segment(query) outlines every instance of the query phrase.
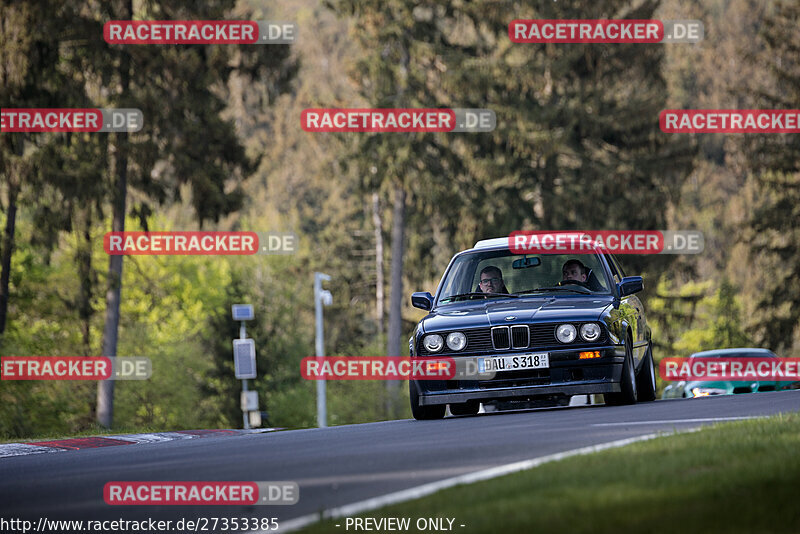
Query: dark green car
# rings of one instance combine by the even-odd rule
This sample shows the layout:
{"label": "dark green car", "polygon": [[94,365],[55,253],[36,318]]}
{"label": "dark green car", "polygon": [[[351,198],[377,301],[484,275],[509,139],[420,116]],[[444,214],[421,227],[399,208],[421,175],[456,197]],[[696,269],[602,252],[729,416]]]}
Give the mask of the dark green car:
{"label": "dark green car", "polygon": [[[792,382],[785,382],[770,380],[768,381],[682,381],[669,383],[662,393],[662,399],[677,398],[693,398],[717,395],[725,395],[775,391],[785,389],[795,389],[797,384]],[[732,348],[706,351],[694,353],[688,358],[777,358],[778,356],[770,350],[757,348]]]}

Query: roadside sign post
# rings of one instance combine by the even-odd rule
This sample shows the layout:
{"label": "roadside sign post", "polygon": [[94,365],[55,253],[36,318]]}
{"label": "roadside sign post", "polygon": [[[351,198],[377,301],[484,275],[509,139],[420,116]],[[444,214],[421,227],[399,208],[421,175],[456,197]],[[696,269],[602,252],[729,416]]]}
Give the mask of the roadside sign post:
{"label": "roadside sign post", "polygon": [[[331,276],[322,273],[315,272],[314,279],[314,294],[315,306],[316,328],[315,345],[317,357],[324,357],[323,305],[327,306],[332,304],[332,296],[330,291],[322,289],[322,281],[331,281]],[[326,399],[326,381],[320,378],[317,382],[317,419],[318,427],[323,428],[327,426]]]}
{"label": "roadside sign post", "polygon": [[252,417],[252,411],[258,411],[258,400],[257,391],[250,392],[247,380],[256,378],[255,345],[253,340],[246,337],[245,321],[254,319],[253,306],[248,304],[236,304],[232,306],[232,318],[241,322],[239,339],[233,339],[233,347],[235,370],[235,376],[242,380],[241,406],[243,413],[243,419],[244,429],[250,429],[252,421],[254,426],[260,426],[260,411],[257,417]]}

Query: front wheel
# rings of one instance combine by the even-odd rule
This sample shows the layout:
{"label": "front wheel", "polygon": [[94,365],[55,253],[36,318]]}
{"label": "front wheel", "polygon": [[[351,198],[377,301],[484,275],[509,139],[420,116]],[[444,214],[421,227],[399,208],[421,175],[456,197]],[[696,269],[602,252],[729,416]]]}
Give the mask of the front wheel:
{"label": "front wheel", "polygon": [[638,397],[637,381],[633,359],[631,343],[629,339],[625,342],[625,357],[622,370],[621,383],[621,392],[617,393],[604,394],[605,403],[608,405],[621,405],[636,404]]}
{"label": "front wheel", "polygon": [[427,420],[442,419],[445,414],[446,405],[440,405],[420,406],[418,389],[413,380],[409,380],[409,394],[412,414],[415,420]]}

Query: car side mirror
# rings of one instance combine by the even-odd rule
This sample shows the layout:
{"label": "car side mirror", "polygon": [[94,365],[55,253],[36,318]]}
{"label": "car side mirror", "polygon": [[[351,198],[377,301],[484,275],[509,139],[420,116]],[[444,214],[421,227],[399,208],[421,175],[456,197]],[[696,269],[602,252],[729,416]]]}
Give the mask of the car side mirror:
{"label": "car side mirror", "polygon": [[412,294],[411,299],[412,304],[414,307],[428,311],[431,310],[433,303],[433,296],[428,292],[416,292]]}
{"label": "car side mirror", "polygon": [[620,298],[621,297],[634,294],[643,290],[643,278],[640,276],[630,276],[628,277],[624,277],[617,285]]}

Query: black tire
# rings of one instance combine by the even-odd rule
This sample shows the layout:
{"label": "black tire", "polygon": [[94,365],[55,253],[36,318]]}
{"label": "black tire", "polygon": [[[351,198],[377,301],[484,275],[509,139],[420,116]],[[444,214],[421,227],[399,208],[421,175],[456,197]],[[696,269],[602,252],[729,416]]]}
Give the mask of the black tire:
{"label": "black tire", "polygon": [[439,405],[419,406],[419,396],[417,388],[413,380],[409,380],[409,393],[412,415],[417,420],[432,420],[444,418],[446,406],[445,404]]}
{"label": "black tire", "polygon": [[656,378],[654,366],[654,360],[652,352],[652,344],[648,343],[646,353],[641,368],[637,377],[638,402],[650,402],[656,400]]}
{"label": "black tire", "polygon": [[638,392],[636,375],[632,352],[632,343],[628,337],[625,344],[626,353],[622,369],[621,380],[621,392],[618,393],[604,394],[605,404],[614,406],[635,404],[637,402]]}
{"label": "black tire", "polygon": [[451,415],[457,416],[476,415],[480,408],[480,403],[476,401],[469,401],[465,403],[453,404],[449,404]]}

